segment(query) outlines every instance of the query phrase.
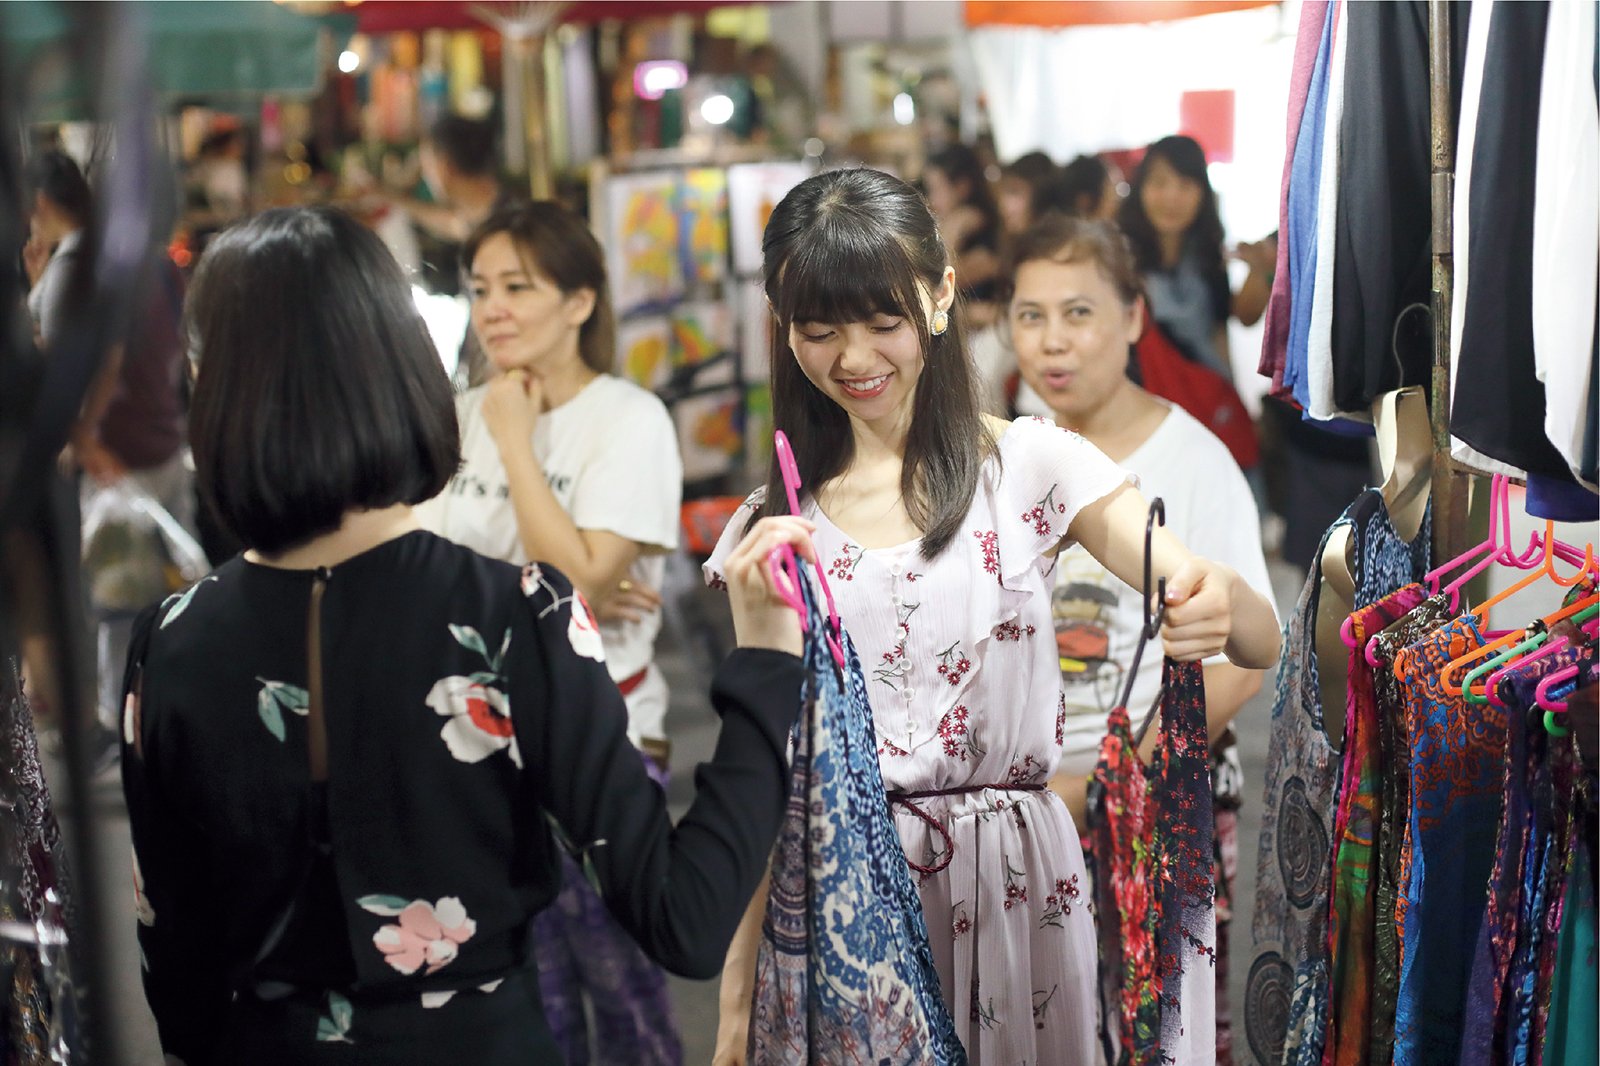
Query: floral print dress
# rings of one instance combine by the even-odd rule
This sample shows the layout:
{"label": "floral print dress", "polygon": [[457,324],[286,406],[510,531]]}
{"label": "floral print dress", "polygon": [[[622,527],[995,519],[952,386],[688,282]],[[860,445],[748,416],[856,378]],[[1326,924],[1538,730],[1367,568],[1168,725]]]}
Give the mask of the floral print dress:
{"label": "floral print dress", "polygon": [[[884,786],[900,799],[892,805],[901,845],[914,870],[941,987],[971,1061],[979,1066],[1071,1066],[1094,1061],[1097,1045],[1095,933],[1080,842],[1066,806],[1044,786],[1059,760],[1063,723],[1059,664],[1050,608],[1055,550],[1079,511],[1128,482],[1130,478],[1084,438],[1037,418],[1012,422],[985,468],[956,541],[936,559],[924,559],[915,543],[888,550],[864,549],[807,499],[803,511],[819,525],[814,538],[841,616],[865,667]],[[705,571],[713,585],[760,501],[758,492],[734,515]]]}
{"label": "floral print dress", "polygon": [[[698,798],[676,829],[627,736],[627,715],[586,605],[557,571],[490,560],[426,532],[412,532],[323,571],[283,570],[236,559],[138,620],[125,685],[123,772],[134,845],[133,883],[145,987],[165,1051],[193,1066],[296,1062],[533,1064],[561,1062],[543,1015],[527,930],[560,885],[559,846],[576,852],[621,925],[663,966],[701,979],[714,975],[775,840],[785,801],[785,738],[798,710],[801,668],[795,655],[740,649],[718,670],[711,697],[724,722],[715,759],[700,768]],[[326,780],[316,773],[315,737],[325,737]]]}

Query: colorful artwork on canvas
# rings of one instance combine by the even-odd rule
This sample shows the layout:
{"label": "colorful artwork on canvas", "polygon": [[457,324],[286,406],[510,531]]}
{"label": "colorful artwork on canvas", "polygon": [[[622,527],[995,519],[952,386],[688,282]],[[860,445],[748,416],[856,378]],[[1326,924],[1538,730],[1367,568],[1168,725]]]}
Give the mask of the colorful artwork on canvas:
{"label": "colorful artwork on canvas", "polygon": [[685,481],[695,481],[720,476],[732,469],[743,449],[743,422],[740,390],[735,386],[684,398],[673,405],[672,414],[677,427]]}
{"label": "colorful artwork on canvas", "polygon": [[679,250],[679,219],[677,209],[677,178],[673,172],[616,176],[607,181],[607,232],[604,244],[607,251],[607,267],[614,292],[613,304],[619,314],[679,297],[684,289]]}
{"label": "colorful artwork on canvas", "polygon": [[733,316],[727,305],[719,301],[694,301],[679,305],[672,312],[672,328],[675,347],[675,363],[680,366],[693,366],[733,349]]}
{"label": "colorful artwork on canvas", "polygon": [[672,371],[672,331],[670,320],[665,316],[645,316],[625,321],[618,326],[619,369],[622,376],[647,389],[656,390],[668,381]]}
{"label": "colorful artwork on canvas", "polygon": [[768,220],[776,206],[789,191],[812,173],[814,169],[809,163],[779,163],[742,164],[730,167],[727,171],[730,236],[736,273],[744,277],[758,273],[761,266],[761,239]]}
{"label": "colorful artwork on canvas", "polygon": [[726,276],[729,251],[728,210],[728,188],[726,172],[721,169],[702,168],[685,171],[679,188],[680,234],[684,276],[692,283],[714,284]]}

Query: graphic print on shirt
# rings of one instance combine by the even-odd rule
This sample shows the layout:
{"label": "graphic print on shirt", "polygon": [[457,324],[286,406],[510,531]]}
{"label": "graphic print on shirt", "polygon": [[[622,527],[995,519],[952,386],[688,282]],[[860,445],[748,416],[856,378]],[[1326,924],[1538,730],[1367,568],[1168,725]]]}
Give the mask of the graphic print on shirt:
{"label": "graphic print on shirt", "polygon": [[1057,583],[1052,593],[1051,606],[1062,678],[1066,715],[1092,715],[1103,720],[1114,707],[1127,669],[1118,659],[1112,646],[1111,624],[1121,596],[1122,583],[1085,552],[1070,549],[1059,556]]}
{"label": "graphic print on shirt", "polygon": [[476,934],[476,922],[469,917],[460,899],[454,896],[444,897],[431,904],[425,899],[408,901],[401,897],[377,894],[360,897],[356,902],[362,909],[379,916],[398,918],[396,923],[382,925],[373,935],[373,944],[384,956],[384,961],[400,973],[409,976],[421,970],[425,974],[432,974],[456,959],[460,945]]}
{"label": "graphic print on shirt", "polygon": [[1046,896],[1045,909],[1039,921],[1040,928],[1049,927],[1064,928],[1062,917],[1072,915],[1074,906],[1082,900],[1078,874],[1073,874],[1070,878],[1056,879],[1054,892]]}
{"label": "graphic print on shirt", "polygon": [[449,718],[440,733],[452,755],[461,762],[475,763],[500,750],[507,750],[512,761],[520,770],[522,762],[509,712],[509,699],[502,689],[501,667],[511,643],[511,632],[508,628],[497,653],[491,654],[478,630],[470,626],[452,624],[447,627],[452,637],[460,646],[476,653],[484,659],[487,668],[468,675],[448,676],[435,682],[424,702],[438,714]]}
{"label": "graphic print on shirt", "polygon": [[1060,484],[1053,484],[1044,496],[1028,511],[1020,515],[1023,521],[1030,524],[1039,536],[1049,536],[1054,532],[1053,525],[1054,515],[1065,514],[1066,506],[1055,501],[1055,494]]}
{"label": "graphic print on shirt", "polygon": [[864,549],[857,545],[846,543],[840,550],[839,554],[829,563],[828,576],[835,579],[847,581],[853,581],[855,571],[864,557]]}
{"label": "graphic print on shirt", "polygon": [[170,595],[162,603],[163,618],[159,625],[159,629],[164,629],[171,624],[186,611],[195,596],[205,584],[220,580],[213,574],[200,579],[184,591]]}
{"label": "graphic print on shirt", "polygon": [[334,1042],[353,1043],[348,1035],[353,1019],[353,1009],[349,1000],[338,992],[328,991],[326,998],[326,1013],[318,1019],[316,1039],[320,1042]]}
{"label": "graphic print on shirt", "polygon": [[938,654],[939,664],[936,668],[936,673],[952,687],[958,686],[961,680],[972,668],[972,661],[961,652],[961,645],[958,640]]}
{"label": "graphic print on shirt", "polygon": [[937,731],[946,755],[965,763],[969,757],[977,759],[986,754],[986,749],[977,742],[975,734],[968,724],[970,713],[966,706],[958,704],[941,717]]}

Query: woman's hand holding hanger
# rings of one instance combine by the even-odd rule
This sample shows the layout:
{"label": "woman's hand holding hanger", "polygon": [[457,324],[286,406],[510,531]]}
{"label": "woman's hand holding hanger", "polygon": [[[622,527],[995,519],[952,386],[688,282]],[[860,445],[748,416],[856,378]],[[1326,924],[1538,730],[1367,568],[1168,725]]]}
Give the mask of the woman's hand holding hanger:
{"label": "woman's hand holding hanger", "polygon": [[[1165,527],[1156,526],[1151,537],[1152,575],[1168,575],[1166,612],[1162,633],[1165,653],[1178,661],[1197,661],[1223,652],[1234,665],[1250,669],[1268,669],[1275,665],[1281,644],[1278,622],[1271,605],[1225,565],[1195,555]],[[1144,548],[1148,505],[1140,492],[1129,485],[1080,510],[1068,533],[1113,574],[1135,589],[1143,587],[1145,577]]]}
{"label": "woman's hand holding hanger", "polygon": [[816,527],[812,522],[795,516],[768,517],[755,524],[725,561],[724,570],[729,592],[737,644],[741,647],[767,648],[799,655],[802,649],[800,623],[794,609],[780,596],[769,565],[769,555],[783,546],[791,547],[797,556],[818,565],[811,537]]}

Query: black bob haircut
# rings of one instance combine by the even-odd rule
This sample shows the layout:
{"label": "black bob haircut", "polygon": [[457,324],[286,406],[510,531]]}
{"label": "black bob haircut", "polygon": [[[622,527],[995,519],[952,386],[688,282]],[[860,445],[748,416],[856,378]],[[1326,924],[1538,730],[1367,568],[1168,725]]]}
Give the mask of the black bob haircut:
{"label": "black bob haircut", "polygon": [[190,434],[202,497],[225,528],[256,551],[273,556],[338,528],[346,512],[420,503],[440,493],[460,464],[459,435],[452,391],[440,359],[412,299],[400,267],[376,235],[336,208],[271,209],[222,233],[207,248],[188,298],[188,335],[199,365],[190,418]]}

